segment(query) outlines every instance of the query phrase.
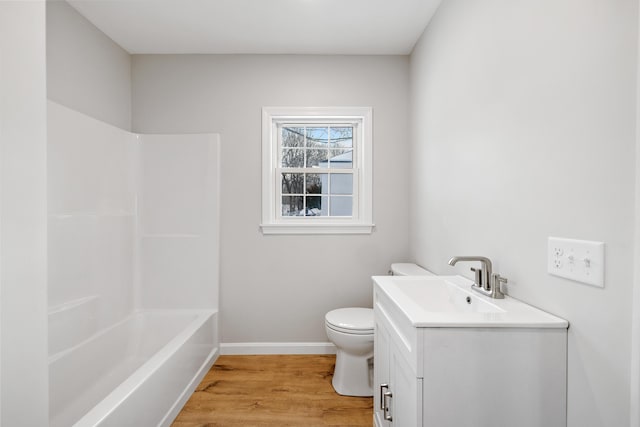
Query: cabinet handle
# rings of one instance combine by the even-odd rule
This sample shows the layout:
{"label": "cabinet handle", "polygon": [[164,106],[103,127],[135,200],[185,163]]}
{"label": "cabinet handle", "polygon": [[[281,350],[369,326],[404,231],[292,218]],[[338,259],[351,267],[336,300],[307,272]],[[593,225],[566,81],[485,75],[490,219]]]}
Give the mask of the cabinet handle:
{"label": "cabinet handle", "polygon": [[390,421],[394,421],[391,414],[390,407],[388,403],[387,398],[391,399],[392,397],[392,393],[388,391],[383,394],[384,410],[383,408],[384,420]]}
{"label": "cabinet handle", "polygon": [[380,384],[380,408],[383,412],[385,410],[384,401],[384,391],[382,391],[386,389],[388,390],[389,385],[385,383],[384,384]]}

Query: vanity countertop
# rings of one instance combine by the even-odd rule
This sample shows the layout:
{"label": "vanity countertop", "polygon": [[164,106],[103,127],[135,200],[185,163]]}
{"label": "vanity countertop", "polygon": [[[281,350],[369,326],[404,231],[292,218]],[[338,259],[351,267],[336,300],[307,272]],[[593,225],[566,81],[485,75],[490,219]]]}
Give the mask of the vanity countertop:
{"label": "vanity countertop", "polygon": [[494,328],[568,328],[567,321],[508,296],[503,299],[493,299],[471,290],[472,281],[461,276],[373,276],[374,286],[388,298],[404,314],[414,327],[454,327],[467,328],[471,327]]}

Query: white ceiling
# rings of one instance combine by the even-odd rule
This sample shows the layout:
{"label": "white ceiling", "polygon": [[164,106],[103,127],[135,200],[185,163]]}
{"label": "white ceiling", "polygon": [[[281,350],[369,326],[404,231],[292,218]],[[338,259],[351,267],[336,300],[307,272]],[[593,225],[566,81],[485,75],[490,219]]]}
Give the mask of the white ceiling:
{"label": "white ceiling", "polygon": [[442,0],[68,0],[68,3],[131,54],[195,53],[227,54],[231,53],[254,54],[409,54]]}

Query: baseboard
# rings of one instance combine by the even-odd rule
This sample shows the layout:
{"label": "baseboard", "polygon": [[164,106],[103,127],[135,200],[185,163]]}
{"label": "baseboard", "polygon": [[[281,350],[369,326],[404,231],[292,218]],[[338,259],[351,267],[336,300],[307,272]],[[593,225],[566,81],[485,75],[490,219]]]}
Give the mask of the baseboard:
{"label": "baseboard", "polygon": [[329,342],[290,342],[280,343],[267,342],[263,343],[220,343],[220,355],[257,355],[280,354],[336,354],[336,349],[335,345]]}

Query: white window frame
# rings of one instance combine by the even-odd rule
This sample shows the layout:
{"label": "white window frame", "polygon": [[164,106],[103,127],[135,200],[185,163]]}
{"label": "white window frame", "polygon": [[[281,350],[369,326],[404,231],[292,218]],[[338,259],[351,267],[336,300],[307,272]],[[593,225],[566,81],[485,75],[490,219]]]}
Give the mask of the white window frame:
{"label": "white window frame", "polygon": [[[374,227],[372,216],[372,109],[368,107],[263,107],[262,112],[262,218],[261,229],[264,234],[370,234]],[[281,212],[281,203],[279,199],[281,192],[279,145],[279,129],[282,124],[307,124],[356,124],[354,137],[353,178],[354,185],[353,198],[353,215],[349,217],[282,217]],[[338,168],[335,173],[341,173]]]}

